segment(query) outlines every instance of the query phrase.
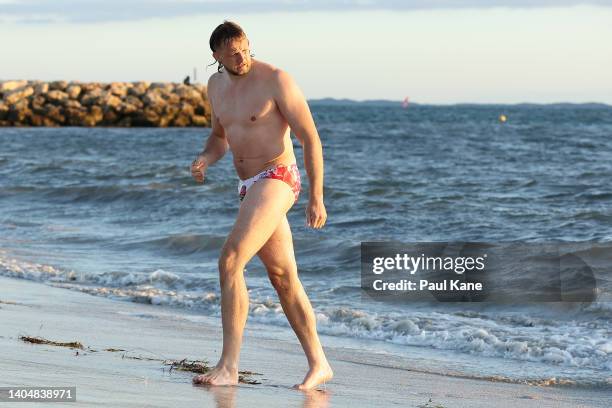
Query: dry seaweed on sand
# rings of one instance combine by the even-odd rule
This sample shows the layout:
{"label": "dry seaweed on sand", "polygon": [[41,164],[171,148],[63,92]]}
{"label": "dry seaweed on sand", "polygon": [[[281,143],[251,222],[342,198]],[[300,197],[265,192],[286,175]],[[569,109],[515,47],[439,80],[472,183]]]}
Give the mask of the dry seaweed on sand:
{"label": "dry seaweed on sand", "polygon": [[132,359],[137,360],[156,361],[164,361],[163,359],[146,357],[140,356],[129,356],[125,354],[122,354],[122,359]]}
{"label": "dry seaweed on sand", "polygon": [[[165,360],[164,365],[170,366],[170,371],[174,370],[187,371],[199,374],[204,374],[211,370],[211,367],[209,366],[207,361],[191,360],[184,359],[179,361],[171,360]],[[251,384],[255,385],[261,383],[249,377],[252,375],[262,375],[262,374],[249,371],[239,371],[239,383]]]}
{"label": "dry seaweed on sand", "polygon": [[169,365],[169,371],[176,370],[184,371],[188,371],[200,374],[206,373],[211,369],[208,365],[208,361],[201,361],[197,360],[189,361],[186,359],[178,361],[172,360],[164,360],[164,365]]}
{"label": "dry seaweed on sand", "polygon": [[57,346],[68,347],[73,348],[84,349],[83,345],[79,342],[58,342],[45,339],[41,337],[21,336],[20,335],[19,339],[25,342],[37,344],[45,344]]}

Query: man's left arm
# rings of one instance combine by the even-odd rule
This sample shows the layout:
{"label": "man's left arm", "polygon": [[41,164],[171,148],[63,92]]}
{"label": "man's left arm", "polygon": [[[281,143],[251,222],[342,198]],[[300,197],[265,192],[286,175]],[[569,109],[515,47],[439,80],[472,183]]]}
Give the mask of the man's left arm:
{"label": "man's left arm", "polygon": [[306,224],[314,228],[322,228],[326,221],[327,215],[323,200],[323,183],[324,171],[322,145],[311,113],[307,103],[301,91],[291,76],[286,72],[279,70],[275,75],[275,102],[302,146],[304,151],[304,163],[309,180],[310,190],[309,201],[306,211]]}

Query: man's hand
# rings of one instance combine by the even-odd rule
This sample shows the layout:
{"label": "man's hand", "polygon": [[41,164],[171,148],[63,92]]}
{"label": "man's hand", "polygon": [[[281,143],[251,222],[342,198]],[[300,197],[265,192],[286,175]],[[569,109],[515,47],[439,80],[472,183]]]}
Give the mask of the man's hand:
{"label": "man's hand", "polygon": [[327,215],[324,203],[322,198],[316,199],[318,198],[313,199],[311,198],[306,209],[306,224],[311,227],[315,229],[319,229],[323,227],[327,219]]}
{"label": "man's hand", "polygon": [[201,152],[192,163],[191,166],[191,172],[193,177],[197,183],[204,183],[204,177],[207,167],[204,157]]}

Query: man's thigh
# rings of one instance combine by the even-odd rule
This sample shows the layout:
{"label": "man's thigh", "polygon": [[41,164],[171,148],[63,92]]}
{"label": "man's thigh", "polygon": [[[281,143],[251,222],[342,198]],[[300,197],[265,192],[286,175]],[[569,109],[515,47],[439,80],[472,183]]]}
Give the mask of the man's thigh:
{"label": "man's thigh", "polygon": [[282,181],[273,179],[262,179],[253,184],[249,189],[240,207],[236,221],[224,245],[224,251],[233,250],[239,261],[246,263],[253,257],[268,240],[294,202],[294,195],[290,188]]}
{"label": "man's thigh", "polygon": [[266,268],[269,274],[280,274],[296,272],[296,264],[292,236],[289,223],[286,216],[283,216],[275,230],[270,237],[257,254],[260,259]]}

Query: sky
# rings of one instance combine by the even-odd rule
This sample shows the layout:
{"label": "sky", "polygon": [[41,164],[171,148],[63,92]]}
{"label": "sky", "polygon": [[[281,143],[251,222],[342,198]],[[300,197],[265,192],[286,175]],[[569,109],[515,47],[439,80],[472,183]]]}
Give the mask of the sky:
{"label": "sky", "polygon": [[308,99],[330,97],[360,100],[375,99],[400,100],[408,96],[413,102],[436,104],[469,103],[513,103],[598,102],[612,104],[612,1],[548,0],[314,0],[254,1],[153,0],[0,0],[0,80],[19,79],[99,81],[181,81],[196,68],[198,82],[205,82],[216,69],[208,46],[208,40],[213,29],[224,20],[238,21],[248,35],[254,57],[290,72]]}

